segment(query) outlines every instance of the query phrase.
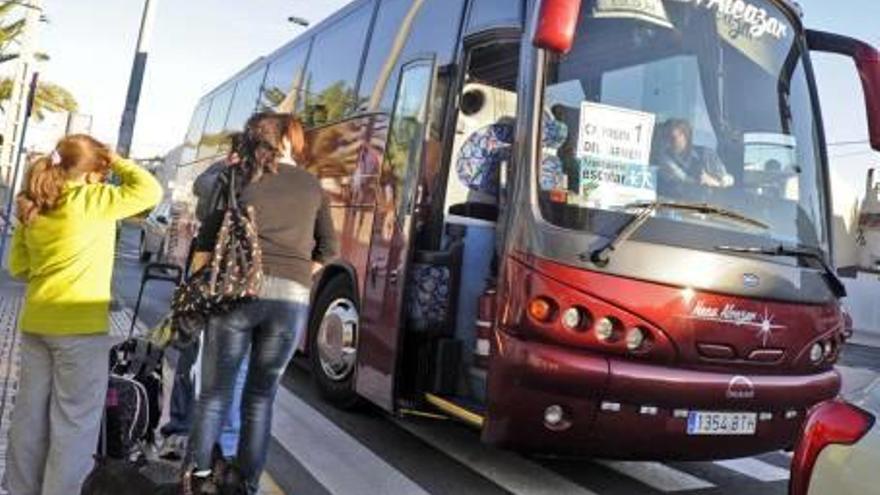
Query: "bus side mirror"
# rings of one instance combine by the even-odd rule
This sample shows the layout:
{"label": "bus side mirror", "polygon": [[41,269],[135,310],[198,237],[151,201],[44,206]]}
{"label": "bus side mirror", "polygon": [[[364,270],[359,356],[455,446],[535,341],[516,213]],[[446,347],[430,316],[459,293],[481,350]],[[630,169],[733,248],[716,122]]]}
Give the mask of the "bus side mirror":
{"label": "bus side mirror", "polygon": [[875,151],[880,151],[880,51],[868,44],[859,40],[835,34],[817,31],[807,30],[807,37],[808,47],[813,51],[832,53],[847,56],[854,61],[861,79],[865,97],[871,146]]}
{"label": "bus side mirror", "polygon": [[533,43],[537,47],[561,54],[568,53],[573,46],[582,0],[541,0],[538,10],[538,15]]}

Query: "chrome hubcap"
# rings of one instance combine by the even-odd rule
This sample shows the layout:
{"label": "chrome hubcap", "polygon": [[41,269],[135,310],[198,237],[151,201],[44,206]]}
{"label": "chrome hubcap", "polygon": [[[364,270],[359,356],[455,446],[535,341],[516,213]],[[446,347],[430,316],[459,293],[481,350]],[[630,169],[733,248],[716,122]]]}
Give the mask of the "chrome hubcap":
{"label": "chrome hubcap", "polygon": [[347,378],[352,372],[356,363],[356,356],[359,315],[353,302],[345,298],[341,298],[333,301],[326,310],[318,330],[317,340],[317,348],[319,360],[325,375],[332,380],[341,381]]}

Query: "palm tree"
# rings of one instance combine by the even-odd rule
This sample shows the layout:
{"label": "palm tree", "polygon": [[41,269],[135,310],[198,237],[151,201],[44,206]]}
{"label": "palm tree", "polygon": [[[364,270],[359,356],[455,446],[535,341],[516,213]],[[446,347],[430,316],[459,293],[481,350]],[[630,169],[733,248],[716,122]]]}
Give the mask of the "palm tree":
{"label": "palm tree", "polygon": [[[20,0],[1,0],[0,5],[0,64],[16,59],[20,56],[15,50],[18,39],[22,32],[25,22],[24,17],[14,18],[15,8],[21,5]],[[77,101],[69,91],[59,85],[48,82],[38,82],[37,90],[34,100],[33,114],[38,120],[42,120],[46,113],[67,112],[75,112],[78,107]],[[11,98],[13,82],[10,77],[0,78],[0,110],[5,112],[4,103]],[[43,61],[48,60],[48,56],[39,52],[35,58]]]}
{"label": "palm tree", "polygon": [[19,2],[6,0],[0,2],[0,55],[2,55],[0,62],[10,60],[17,57],[17,54],[9,54],[9,48],[22,32],[25,22],[24,18],[16,19],[12,21],[8,21],[15,8],[19,6]]}
{"label": "palm tree", "polygon": [[[72,94],[64,88],[56,84],[48,82],[38,82],[36,94],[34,99],[33,116],[38,120],[42,120],[46,113],[73,112],[77,110],[78,104]],[[0,111],[5,111],[4,103],[11,98],[13,82],[11,78],[2,78],[0,81]]]}

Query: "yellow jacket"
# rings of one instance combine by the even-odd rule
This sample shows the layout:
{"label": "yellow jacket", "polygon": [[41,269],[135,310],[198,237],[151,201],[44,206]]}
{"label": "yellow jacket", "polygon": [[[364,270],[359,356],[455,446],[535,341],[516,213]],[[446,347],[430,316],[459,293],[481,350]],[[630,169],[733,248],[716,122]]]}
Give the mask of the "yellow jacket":
{"label": "yellow jacket", "polygon": [[72,183],[66,185],[59,207],[48,213],[37,216],[31,223],[17,227],[14,233],[9,261],[10,275],[27,280],[26,300],[19,324],[22,331],[35,334],[57,336],[107,333],[109,326],[109,305],[111,298],[111,280],[114,261],[117,221],[140,213],[156,205],[162,197],[162,188],[149,172],[128,161],[118,160],[111,168],[121,180],[121,185]]}

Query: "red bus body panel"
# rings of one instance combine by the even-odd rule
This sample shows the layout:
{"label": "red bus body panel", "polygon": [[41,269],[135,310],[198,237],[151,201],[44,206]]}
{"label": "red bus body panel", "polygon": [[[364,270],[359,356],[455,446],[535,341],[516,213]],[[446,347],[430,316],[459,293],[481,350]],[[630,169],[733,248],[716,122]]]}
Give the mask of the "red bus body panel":
{"label": "red bus body panel", "polygon": [[[670,458],[694,460],[744,456],[792,446],[807,410],[816,403],[836,396],[840,388],[840,375],[828,365],[804,370],[805,351],[816,339],[842,330],[843,317],[835,305],[823,306],[797,305],[698,293],[682,298],[682,289],[592,272],[526,256],[508,260],[500,290],[499,318],[495,328],[490,361],[488,415],[482,438],[489,443],[532,452],[639,459]],[[525,299],[536,294],[547,295],[561,302],[560,307],[578,303],[589,308],[614,308],[617,319],[652,330],[658,353],[632,357],[613,344],[603,348],[590,331],[566,334],[559,328],[541,328],[524,315]],[[769,413],[773,416],[758,422],[756,435],[738,436],[687,436],[687,418],[674,414],[685,410]],[[764,340],[751,326],[684,318],[699,300],[706,305],[732,304],[741,309],[772,313],[778,331]],[[706,340],[729,345],[737,356],[750,356],[755,349],[780,348],[784,355],[772,365],[739,357],[723,362],[700,355],[696,343]],[[572,426],[559,432],[544,425],[544,410],[551,405],[562,405]],[[619,411],[606,411],[600,405],[605,402],[621,405]],[[656,408],[656,414],[644,414],[642,407]],[[747,382],[746,391],[736,387]]]}

